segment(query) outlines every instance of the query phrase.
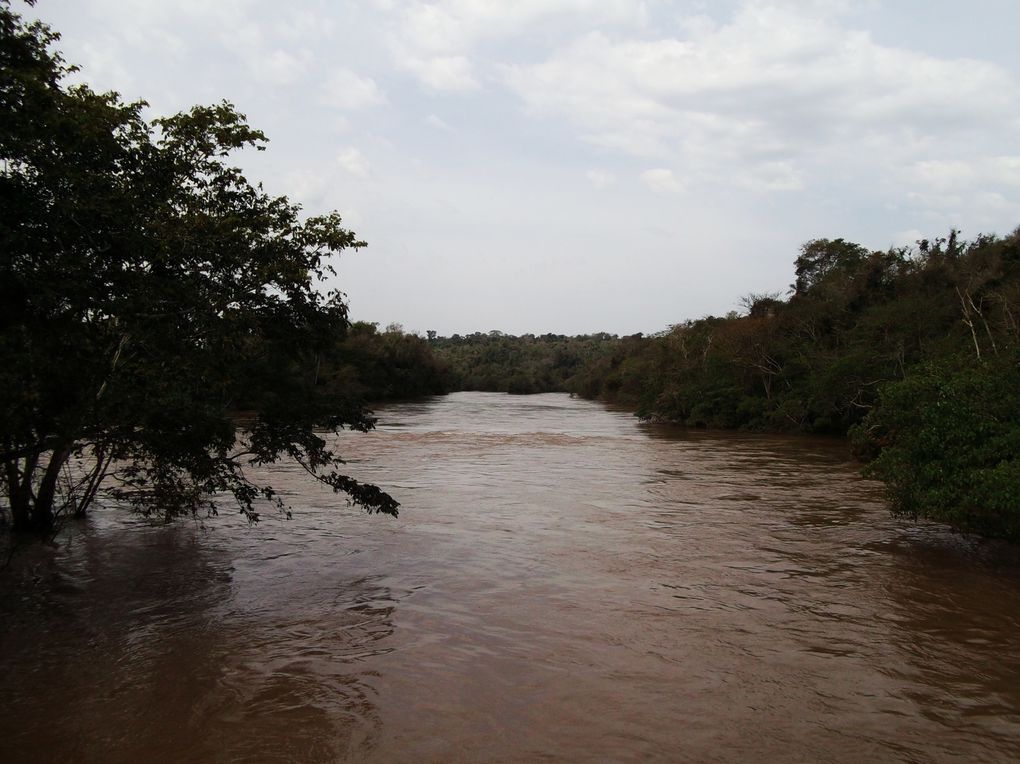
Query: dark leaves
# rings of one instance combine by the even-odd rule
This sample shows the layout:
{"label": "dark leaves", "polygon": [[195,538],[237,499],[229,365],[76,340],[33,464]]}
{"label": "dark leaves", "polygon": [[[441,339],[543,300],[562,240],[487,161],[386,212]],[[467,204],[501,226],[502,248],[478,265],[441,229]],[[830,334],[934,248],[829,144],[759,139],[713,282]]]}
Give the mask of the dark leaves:
{"label": "dark leaves", "polygon": [[[141,103],[123,104],[117,95],[62,84],[70,68],[48,49],[57,36],[42,25],[26,24],[0,0],[0,297],[0,424],[6,493],[26,479],[31,484],[57,443],[76,453],[114,455],[120,495],[141,510],[168,518],[217,509],[216,494],[230,494],[250,521],[257,519],[259,503],[282,505],[270,487],[250,482],[238,453],[248,450],[259,465],[295,457],[319,478],[370,511],[395,512],[396,503],[381,490],[355,482],[334,471],[342,463],[317,431],[369,430],[372,419],[341,391],[315,385],[319,353],[347,328],[347,308],[338,292],[323,291],[323,280],[332,274],[331,256],[363,245],[335,213],[302,221],[299,207],[252,184],[226,160],[237,148],[263,148],[267,139],[226,101],[146,123]],[[242,410],[251,426],[243,437],[234,422]]]}

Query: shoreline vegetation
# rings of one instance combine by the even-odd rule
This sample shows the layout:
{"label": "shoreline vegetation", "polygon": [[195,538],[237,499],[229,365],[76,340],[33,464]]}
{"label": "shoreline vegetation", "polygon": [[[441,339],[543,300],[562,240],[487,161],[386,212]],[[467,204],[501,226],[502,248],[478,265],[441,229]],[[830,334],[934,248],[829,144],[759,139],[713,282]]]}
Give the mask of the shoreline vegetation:
{"label": "shoreline vegetation", "polygon": [[[232,497],[238,512],[254,524],[265,506],[286,513],[290,508],[273,487],[253,477],[256,467],[286,459],[366,511],[397,515],[399,503],[379,488],[350,478],[321,431],[369,430],[373,424],[364,409],[329,394],[318,385],[320,351],[351,326],[343,294],[328,287],[336,255],[365,246],[335,213],[305,217],[299,205],[249,182],[230,159],[239,150],[263,149],[268,139],[227,101],[152,120],[145,116],[145,102],[124,103],[117,93],[99,93],[67,81],[77,70],[52,49],[60,36],[40,22],[27,22],[0,0],[0,419],[0,519],[13,533],[49,538],[68,517],[85,517],[98,496],[122,500],[138,511],[164,519],[219,512],[216,497]],[[241,431],[232,417],[247,411],[253,423]]]}
{"label": "shoreline vegetation", "polygon": [[[164,519],[216,510],[211,494],[231,494],[245,518],[258,520],[256,504],[288,509],[271,486],[251,482],[246,468],[289,458],[367,511],[397,514],[398,502],[375,486],[360,484],[343,473],[343,462],[318,432],[373,427],[365,403],[467,390],[523,394],[560,391],[632,408],[638,415],[692,427],[844,435],[870,475],[886,482],[893,513],[942,521],[960,530],[1020,542],[1020,232],[962,240],[957,231],[907,247],[875,252],[840,238],[806,242],[794,262],[795,280],[788,293],[747,294],[739,312],[685,321],[652,335],[508,335],[498,331],[441,337],[350,320],[342,292],[325,290],[337,254],[365,246],[335,213],[305,218],[299,206],[250,183],[229,159],[239,149],[264,149],[267,139],[227,102],[147,121],[144,104],[66,82],[77,70],[52,49],[60,36],[40,22],[27,22],[0,0],[0,196],[0,399],[0,509],[12,529],[46,536],[62,517],[83,516],[97,494],[112,494]],[[241,412],[253,423],[241,433],[233,418]]]}
{"label": "shoreline vegetation", "polygon": [[342,371],[337,378],[373,391],[377,399],[470,390],[512,393],[566,392],[627,407],[643,418],[702,428],[844,436],[868,476],[885,481],[893,514],[939,521],[965,532],[1020,542],[1020,229],[1006,236],[982,235],[965,242],[954,229],[947,236],[918,241],[915,246],[874,252],[843,239],[817,239],[804,244],[794,263],[796,279],[787,296],[768,292],[744,296],[741,311],[682,322],[654,335],[508,335],[497,331],[448,337],[407,335],[395,324],[380,333],[373,325],[357,324],[337,348]]}

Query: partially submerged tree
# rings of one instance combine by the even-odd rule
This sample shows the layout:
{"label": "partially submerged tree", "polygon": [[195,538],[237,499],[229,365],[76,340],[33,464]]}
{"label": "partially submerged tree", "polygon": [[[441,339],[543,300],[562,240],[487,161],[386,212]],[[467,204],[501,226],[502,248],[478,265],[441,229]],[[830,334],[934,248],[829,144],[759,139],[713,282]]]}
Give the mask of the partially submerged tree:
{"label": "partially submerged tree", "polygon": [[[71,68],[50,48],[58,36],[40,23],[27,24],[0,0],[0,489],[15,529],[47,533],[61,515],[84,513],[98,492],[112,490],[141,509],[169,518],[216,507],[214,494],[230,494],[248,519],[255,520],[260,499],[281,503],[271,487],[253,482],[245,468],[287,458],[367,510],[396,514],[397,502],[376,487],[361,484],[339,471],[343,462],[331,449],[327,437],[342,428],[366,431],[373,422],[358,405],[323,394],[316,375],[318,353],[348,327],[347,311],[341,293],[322,291],[334,253],[363,246],[335,214],[301,220],[298,207],[251,184],[225,158],[245,145],[262,149],[266,138],[226,103],[148,122],[142,116],[143,103],[122,103],[117,95],[64,85]],[[235,421],[243,409],[247,425],[239,430]]]}

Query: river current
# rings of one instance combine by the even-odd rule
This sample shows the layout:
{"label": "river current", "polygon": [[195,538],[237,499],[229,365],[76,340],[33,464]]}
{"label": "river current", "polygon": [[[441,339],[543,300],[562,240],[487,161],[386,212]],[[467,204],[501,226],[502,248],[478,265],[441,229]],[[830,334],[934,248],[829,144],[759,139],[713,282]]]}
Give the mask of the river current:
{"label": "river current", "polygon": [[0,574],[0,760],[126,762],[408,762],[677,761],[710,762],[1012,761],[1020,759],[1020,556],[1016,547],[967,539],[934,525],[913,525],[889,517],[880,485],[861,478],[840,441],[692,431],[639,423],[632,415],[562,395],[514,396],[464,393],[382,408],[376,432],[343,435],[339,444],[354,477],[377,483],[402,502],[400,518],[368,517],[285,465],[266,470],[295,511],[290,521],[269,512],[255,528],[227,510],[211,520],[159,526],[115,509],[99,509],[87,523],[66,529],[52,544],[20,549]]}

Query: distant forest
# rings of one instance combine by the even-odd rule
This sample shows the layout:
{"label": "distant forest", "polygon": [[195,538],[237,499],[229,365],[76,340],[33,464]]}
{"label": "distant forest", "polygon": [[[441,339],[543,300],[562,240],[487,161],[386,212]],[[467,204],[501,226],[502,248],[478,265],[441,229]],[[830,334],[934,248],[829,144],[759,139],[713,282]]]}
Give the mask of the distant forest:
{"label": "distant forest", "polygon": [[512,336],[497,331],[449,337],[407,335],[397,325],[380,332],[371,324],[355,324],[337,345],[322,381],[377,401],[464,390],[528,393],[559,391],[630,406],[641,416],[688,426],[848,436],[854,454],[867,463],[866,473],[887,482],[894,512],[944,521],[962,530],[1020,541],[1020,229],[1005,237],[983,235],[966,242],[956,233],[917,242],[915,247],[873,251],[842,239],[817,239],[804,244],[794,263],[795,281],[788,293],[747,294],[741,301],[743,311],[682,322],[654,335]]}

